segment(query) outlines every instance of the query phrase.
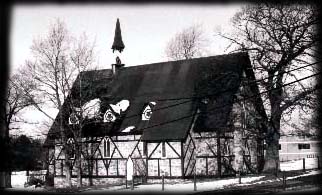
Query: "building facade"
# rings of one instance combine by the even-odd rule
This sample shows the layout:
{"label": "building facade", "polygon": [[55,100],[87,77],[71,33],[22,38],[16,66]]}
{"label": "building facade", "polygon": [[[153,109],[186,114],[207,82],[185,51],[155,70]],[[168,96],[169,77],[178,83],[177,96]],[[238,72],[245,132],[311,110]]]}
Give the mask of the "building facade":
{"label": "building facade", "polygon": [[[69,147],[69,159],[72,175],[72,181],[76,182],[75,152],[76,142],[80,143],[81,151],[81,165],[83,184],[88,185],[95,185],[117,183],[124,183],[127,173],[127,161],[132,160],[134,169],[133,175],[147,181],[164,177],[169,179],[197,177],[219,177],[233,175],[240,172],[245,174],[260,172],[263,166],[264,150],[263,139],[257,135],[262,135],[261,125],[264,108],[260,97],[255,95],[259,92],[247,53],[237,53],[233,54],[127,67],[120,67],[113,71],[108,69],[83,72],[79,75],[74,84],[69,99],[79,100],[79,105],[70,105],[67,98],[48,134],[45,144],[48,149],[48,173],[54,176],[55,186],[63,186],[65,175],[64,163],[67,150],[60,136],[60,129],[64,130],[68,138],[67,143]],[[80,115],[76,115],[72,107],[78,107],[85,111],[87,106],[93,110]],[[81,140],[77,141],[70,131],[77,128],[81,133]],[[84,120],[76,117],[84,116]],[[80,121],[86,122],[79,126]]]}
{"label": "building facade", "polygon": [[280,161],[284,161],[295,160],[306,158],[315,158],[319,156],[320,156],[321,146],[321,142],[319,139],[315,138],[300,136],[293,135],[289,136],[281,136],[279,143],[279,151]]}

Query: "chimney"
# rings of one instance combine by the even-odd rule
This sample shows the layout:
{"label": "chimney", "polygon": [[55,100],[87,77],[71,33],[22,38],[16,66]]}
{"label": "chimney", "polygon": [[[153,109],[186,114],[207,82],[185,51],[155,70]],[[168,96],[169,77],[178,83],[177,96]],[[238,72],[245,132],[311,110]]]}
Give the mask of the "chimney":
{"label": "chimney", "polygon": [[125,64],[122,64],[120,59],[118,55],[116,58],[116,63],[114,64],[112,64],[112,69],[113,75],[116,75],[119,70],[120,69],[125,66],[123,65]]}

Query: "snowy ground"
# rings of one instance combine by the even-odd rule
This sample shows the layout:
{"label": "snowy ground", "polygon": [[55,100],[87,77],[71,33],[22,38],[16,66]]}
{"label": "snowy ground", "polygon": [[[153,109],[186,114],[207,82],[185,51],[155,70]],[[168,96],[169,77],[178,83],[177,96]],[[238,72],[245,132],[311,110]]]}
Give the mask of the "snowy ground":
{"label": "snowy ground", "polygon": [[[307,173],[291,177],[286,177],[286,180],[290,180],[302,177],[313,175],[321,174],[322,172],[321,170],[312,170]],[[257,184],[270,183],[278,181],[280,181],[283,179],[281,178],[274,178],[276,179],[265,180],[251,183],[251,184],[244,183],[242,184],[238,184],[235,186],[244,186],[253,185]]]}
{"label": "snowy ground", "polygon": [[[131,190],[130,187],[127,189],[125,189],[125,186],[117,186],[104,189],[91,190],[87,191],[82,191],[85,192],[92,192],[105,190],[114,194],[114,193],[121,192],[119,193],[126,192],[132,192],[136,193],[145,192],[165,192],[163,193],[172,192],[181,192],[186,194],[187,193],[194,193],[194,183],[192,182],[186,182],[188,183],[176,184],[165,184],[164,187],[164,191],[162,191],[162,184],[155,184],[141,185],[135,186],[134,190]],[[226,186],[234,184],[238,184],[238,178],[232,178],[230,179],[218,179],[211,181],[207,181],[203,182],[197,181],[197,191],[206,191],[222,189]],[[253,182],[259,180],[266,176],[251,176],[253,177],[248,177],[242,178],[242,182],[244,183]]]}
{"label": "snowy ground", "polygon": [[21,171],[17,172],[12,172],[11,179],[11,184],[13,188],[24,188],[24,183],[28,181],[27,180],[26,171]]}
{"label": "snowy ground", "polygon": [[[13,190],[30,191],[42,191],[45,189],[42,187],[35,188],[34,184],[33,186],[24,187],[24,185],[27,181],[26,171],[19,171],[17,172],[12,172],[11,178],[11,182],[12,188]],[[9,188],[8,190],[10,190]]]}
{"label": "snowy ground", "polygon": [[[101,192],[103,191],[108,193],[109,192],[113,194],[115,193],[130,192],[136,193],[153,192],[167,193],[168,192],[184,193],[185,194],[194,193],[194,183],[192,182],[181,184],[165,184],[163,192],[161,184],[152,184],[135,186],[134,191],[129,188],[127,189],[123,186],[117,186],[104,189],[103,188],[95,190],[91,189],[82,192]],[[250,176],[246,177],[242,177],[240,185],[238,179],[239,178],[225,179],[218,179],[211,181],[203,182],[197,181],[197,192],[208,191],[218,190],[228,188],[231,186],[247,186],[266,183],[270,183],[278,181],[281,182],[281,178],[277,178],[273,179],[265,180],[265,176]],[[321,170],[312,170],[300,175],[285,178],[288,180],[295,179],[299,177],[303,177],[311,175],[322,174]]]}
{"label": "snowy ground", "polygon": [[[220,179],[215,179],[212,181],[203,181],[197,180],[197,191],[208,191],[222,189],[226,187],[233,186],[246,186],[256,184],[275,182],[275,181],[279,180],[278,178],[269,180],[264,179],[265,176],[249,176],[245,177],[242,177],[242,184],[238,184],[238,178]],[[86,192],[90,191],[93,192],[102,190],[115,193],[118,192],[145,192],[154,191],[162,192],[162,184],[149,184],[147,185],[141,185],[135,186],[134,190],[129,189],[125,189],[125,186],[117,186],[105,188],[86,190],[82,192]],[[40,191],[45,189],[43,188],[34,188],[34,185],[27,188],[24,187],[24,184],[27,180],[26,171],[22,171],[20,172],[14,172],[12,175],[12,185],[13,189],[23,190],[30,191]],[[194,183],[191,181],[183,183],[177,184],[165,184],[164,188],[164,192],[173,192],[194,193]],[[281,162],[280,166],[282,171],[299,170],[303,170],[303,160],[293,160],[295,161]],[[307,158],[305,163],[307,170],[317,168],[317,158]],[[312,170],[304,174],[286,178],[287,180],[294,179],[300,177],[304,177],[310,175],[321,174],[321,170]]]}
{"label": "snowy ground", "polygon": [[[303,169],[303,159],[298,159],[300,160],[294,160],[283,162],[280,163],[280,167],[281,171],[301,170]],[[305,161],[305,168],[307,169],[311,169],[318,168],[318,162],[317,158],[306,158]],[[321,165],[321,162],[320,163]]]}

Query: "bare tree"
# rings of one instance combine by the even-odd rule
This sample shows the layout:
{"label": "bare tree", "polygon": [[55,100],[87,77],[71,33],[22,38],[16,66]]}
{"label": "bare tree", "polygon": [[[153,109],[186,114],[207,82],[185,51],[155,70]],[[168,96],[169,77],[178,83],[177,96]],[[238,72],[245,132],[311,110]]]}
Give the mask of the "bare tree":
{"label": "bare tree", "polygon": [[[23,78],[23,75],[18,72],[18,73],[12,75],[9,79],[8,85],[5,98],[1,108],[4,114],[0,117],[1,123],[5,124],[4,125],[5,131],[5,137],[9,138],[10,130],[19,129],[18,125],[14,126],[15,124],[27,122],[18,117],[22,110],[32,105],[32,100],[25,94],[34,89],[34,85]],[[7,154],[7,159],[9,164],[6,165],[7,172],[6,173],[6,187],[11,187],[11,183],[10,162],[11,160],[9,156],[12,154]],[[7,144],[10,145],[9,140],[6,140]]]}
{"label": "bare tree", "polygon": [[28,80],[24,79],[22,74],[18,72],[10,77],[9,82],[9,84],[7,90],[7,95],[5,100],[6,106],[1,109],[5,110],[5,117],[0,119],[5,123],[6,128],[6,132],[9,137],[9,131],[20,127],[15,126],[11,126],[16,123],[27,122],[19,117],[19,113],[24,109],[33,105],[33,100],[31,94],[25,95],[30,92],[34,89],[35,85]]}
{"label": "bare tree", "polygon": [[[308,66],[318,60],[315,56],[318,43],[318,37],[316,32],[317,18],[317,11],[314,6],[306,5],[291,5],[281,4],[277,5],[267,4],[259,4],[257,5],[248,5],[235,15],[232,21],[236,30],[235,34],[221,34],[221,36],[231,41],[230,48],[235,45],[235,51],[248,51],[257,77],[260,81],[260,86],[262,90],[266,90],[269,92],[262,96],[266,105],[267,124],[266,141],[267,147],[265,161],[264,171],[269,172],[279,167],[279,155],[278,146],[280,134],[281,121],[283,116],[288,114],[297,107],[307,106],[318,87],[314,79],[301,81],[298,80],[302,77],[309,75],[316,71],[316,67]],[[282,85],[291,81],[299,81],[292,85],[286,86]],[[302,66],[306,66],[306,68],[298,69],[298,71],[289,71]]]}
{"label": "bare tree", "polygon": [[[64,104],[69,104],[67,107],[71,108],[75,113],[78,106],[82,104],[80,101],[73,100],[70,96],[71,88],[78,74],[80,78],[81,72],[89,69],[92,65],[94,60],[94,44],[90,44],[85,34],[78,39],[71,36],[69,34],[64,23],[59,20],[57,20],[50,28],[48,35],[43,38],[39,38],[34,41],[31,49],[34,55],[34,60],[27,61],[25,73],[33,79],[37,87],[33,92],[37,97],[42,99],[44,104],[40,105],[38,101],[34,101],[34,105],[37,109],[45,114],[54,121],[54,119],[50,117],[45,108],[50,106],[55,108],[59,111],[58,115],[59,119],[59,130],[65,156],[64,167],[66,170],[66,183],[69,187],[72,185],[71,180],[71,162],[69,162],[70,157],[68,151],[70,146],[67,142],[67,134],[64,128],[63,122],[64,118],[62,109]],[[81,137],[82,122],[80,122],[78,128],[71,128],[76,146],[76,152],[77,182],[78,187],[82,186],[81,173],[81,157],[80,153]],[[63,102],[68,99],[65,103]]]}
{"label": "bare tree", "polygon": [[165,52],[168,58],[173,60],[190,59],[194,57],[202,56],[205,51],[206,51],[207,41],[205,37],[205,35],[201,27],[201,25],[194,25],[192,26],[187,28],[178,33],[171,39],[167,45]]}

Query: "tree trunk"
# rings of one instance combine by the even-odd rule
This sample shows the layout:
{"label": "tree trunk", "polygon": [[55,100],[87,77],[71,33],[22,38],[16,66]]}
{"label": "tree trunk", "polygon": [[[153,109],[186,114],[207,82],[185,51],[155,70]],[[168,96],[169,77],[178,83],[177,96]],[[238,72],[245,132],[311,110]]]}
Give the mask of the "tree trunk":
{"label": "tree trunk", "polygon": [[266,140],[266,144],[265,163],[263,171],[263,172],[270,173],[274,173],[279,170],[279,148],[280,128],[280,124],[281,114],[278,113],[273,110],[271,118],[271,122],[268,125],[268,130]]}
{"label": "tree trunk", "polygon": [[0,189],[6,188],[5,187],[5,172],[1,171],[0,174]]}
{"label": "tree trunk", "polygon": [[12,188],[11,183],[11,172],[9,171],[1,171],[0,174],[0,189],[7,188]]}
{"label": "tree trunk", "polygon": [[11,171],[8,170],[5,174],[6,188],[12,188],[11,181]]}
{"label": "tree trunk", "polygon": [[235,156],[234,161],[234,170],[237,172],[242,172],[243,166],[243,149],[242,142],[243,144],[242,135],[242,129],[240,128],[236,128],[234,132],[234,147],[233,151]]}
{"label": "tree trunk", "polygon": [[266,139],[266,150],[265,159],[265,163],[264,167],[263,172],[271,173],[275,173],[277,169],[278,171],[279,169],[279,150],[278,146],[279,142],[279,134],[275,133],[274,133],[270,139]]}
{"label": "tree trunk", "polygon": [[82,185],[81,169],[81,149],[82,151],[81,146],[82,146],[81,139],[80,137],[77,138],[76,147],[76,159],[77,175],[77,187],[81,187]]}
{"label": "tree trunk", "polygon": [[70,164],[69,155],[68,156],[65,152],[65,161],[64,165],[66,172],[65,171],[66,177],[66,179],[65,182],[66,180],[65,184],[66,182],[66,187],[72,187],[71,174]]}
{"label": "tree trunk", "polygon": [[89,186],[93,186],[93,178],[92,180],[93,172],[93,162],[92,157],[88,162],[88,166],[89,180]]}
{"label": "tree trunk", "polygon": [[[88,165],[89,181],[89,185],[92,186],[93,186],[93,178],[92,180],[93,172],[93,158],[90,158],[92,159],[88,161]],[[90,156],[93,156],[94,151],[93,138],[91,138],[91,142],[92,142],[90,146]]]}
{"label": "tree trunk", "polygon": [[6,128],[4,124],[3,124],[1,129],[0,130],[0,140],[1,144],[0,149],[0,155],[7,158],[4,158],[0,163],[1,164],[0,169],[0,189],[3,188],[11,188],[11,172],[12,152],[10,143],[9,138],[9,129]]}
{"label": "tree trunk", "polygon": [[[67,151],[68,144],[67,146],[67,139],[64,130],[62,121],[63,121],[62,113],[60,115],[60,128],[62,140],[62,143],[64,152],[65,160],[63,165],[63,169],[65,168],[66,171],[65,174],[66,175],[65,182],[66,187],[72,187],[71,177],[70,162],[70,157]],[[62,107],[60,105],[60,112],[62,112]]]}

